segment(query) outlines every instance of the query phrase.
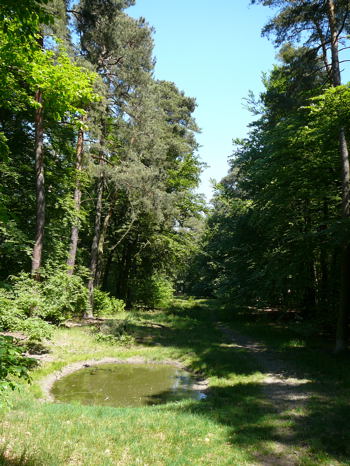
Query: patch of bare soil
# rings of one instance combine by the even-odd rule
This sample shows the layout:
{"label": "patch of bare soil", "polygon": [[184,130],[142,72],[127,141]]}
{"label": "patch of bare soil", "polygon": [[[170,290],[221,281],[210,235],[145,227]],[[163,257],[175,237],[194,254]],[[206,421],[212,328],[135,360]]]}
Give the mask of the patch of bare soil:
{"label": "patch of bare soil", "polygon": [[312,382],[305,378],[298,377],[293,370],[287,363],[279,359],[277,354],[265,345],[235,331],[221,323],[217,323],[217,327],[228,340],[236,346],[245,350],[253,356],[257,361],[262,371],[265,375],[262,385],[262,389],[265,396],[272,406],[275,411],[280,415],[280,419],[276,425],[276,430],[274,438],[274,454],[268,455],[263,455],[257,454],[258,465],[268,465],[287,466],[300,464],[298,452],[290,453],[290,447],[293,437],[293,432],[292,427],[286,427],[286,421],[292,421],[297,417],[302,415],[302,409],[313,394],[305,386]]}
{"label": "patch of bare soil", "polygon": [[68,320],[64,322],[63,326],[67,328],[80,327],[87,327],[93,325],[98,325],[110,319],[106,318],[85,318],[87,319],[72,320]]}

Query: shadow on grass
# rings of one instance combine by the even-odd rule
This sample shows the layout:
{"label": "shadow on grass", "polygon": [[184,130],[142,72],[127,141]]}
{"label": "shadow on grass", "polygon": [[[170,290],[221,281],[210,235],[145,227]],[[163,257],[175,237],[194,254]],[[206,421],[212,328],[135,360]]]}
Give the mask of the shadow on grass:
{"label": "shadow on grass", "polygon": [[0,451],[0,466],[4,465],[13,466],[36,466],[44,464],[40,461],[38,461],[34,458],[27,458],[25,453],[22,453],[21,457],[17,458],[11,458],[9,454],[6,453],[6,449],[4,449]]}
{"label": "shadow on grass", "polygon": [[[269,334],[261,327],[254,336],[269,335],[264,339],[268,347],[269,355],[288,361],[283,363],[283,374],[287,379],[282,388],[276,383],[269,384],[269,390],[272,395],[272,400],[268,401],[261,390],[261,384],[254,382],[239,383],[239,377],[255,376],[257,372],[268,373],[267,369],[261,366],[248,349],[237,346],[215,329],[215,302],[202,300],[200,304],[188,305],[183,301],[181,307],[173,307],[167,314],[169,325],[159,328],[140,325],[134,327],[133,331],[139,341],[146,345],[174,346],[190,351],[195,357],[191,368],[195,373],[220,379],[217,384],[212,385],[207,399],[171,408],[189,411],[197,415],[209,418],[229,427],[230,431],[230,441],[236,445],[255,447],[257,453],[262,451],[270,441],[277,442],[288,448],[306,448],[314,465],[326,460],[337,460],[349,465],[350,447],[350,427],[348,420],[350,415],[349,392],[350,360],[345,358],[337,359],[324,348],[320,347],[314,339],[294,342],[296,334],[287,330],[275,331],[270,327]],[[288,399],[288,377],[301,380],[300,386],[294,381],[289,389],[295,399]],[[228,386],[221,386],[222,379],[236,377],[236,381]],[[276,457],[273,464],[287,464],[282,462]],[[157,320],[157,314],[150,314],[149,319]],[[254,324],[250,324],[250,331],[254,330]],[[307,396],[308,400],[300,401]],[[309,382],[301,381],[308,378]]]}
{"label": "shadow on grass", "polygon": [[[310,380],[296,387],[295,382],[290,384],[291,392],[302,397],[305,392],[314,394],[307,404],[300,404],[298,396],[293,400],[288,399],[288,380],[282,386],[274,380],[269,385],[269,390],[273,392],[275,403],[268,401],[259,382],[259,372],[264,374],[268,371],[262,367],[251,350],[234,344],[215,327],[215,320],[223,320],[223,315],[218,316],[216,303],[212,301],[193,302],[182,300],[178,306],[164,313],[158,312],[140,313],[136,322],[129,326],[136,339],[144,345],[178,347],[182,354],[191,353],[192,364],[190,369],[201,376],[212,377],[207,400],[189,400],[152,407],[159,411],[193,415],[193,424],[200,419],[212,421],[227,428],[227,442],[251,453],[251,464],[273,464],[278,465],[301,464],[334,464],[335,460],[349,465],[350,447],[350,429],[348,421],[350,414],[348,375],[350,363],[347,359],[337,360],[315,345],[302,342],[302,346],[292,346],[291,342],[296,338],[293,333],[272,328],[268,330],[256,324],[239,323],[236,328],[243,333],[251,333],[255,339],[262,338],[268,347],[271,357],[282,357],[289,360],[290,364],[284,364],[283,376]],[[16,460],[0,452],[0,465],[39,465],[43,463],[25,455]],[[308,459],[301,463],[297,457],[291,459],[288,452],[306,447]],[[47,409],[55,419],[54,411],[64,409],[58,405],[50,405]],[[282,446],[282,451],[276,453],[270,445],[274,442]],[[155,400],[150,399],[148,404],[152,405]],[[106,411],[101,408],[101,417]],[[69,414],[71,408],[67,404]],[[134,417],[129,421],[134,422]]]}

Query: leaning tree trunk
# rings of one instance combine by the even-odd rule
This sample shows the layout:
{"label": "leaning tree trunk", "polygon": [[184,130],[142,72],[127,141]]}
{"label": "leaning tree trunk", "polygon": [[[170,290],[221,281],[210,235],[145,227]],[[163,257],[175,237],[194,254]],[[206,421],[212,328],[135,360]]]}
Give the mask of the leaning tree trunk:
{"label": "leaning tree trunk", "polygon": [[84,316],[86,318],[93,318],[93,314],[94,302],[93,297],[94,293],[94,289],[96,281],[98,261],[99,251],[98,252],[99,241],[101,233],[102,213],[102,207],[104,184],[104,175],[102,171],[98,181],[95,223],[94,234],[92,243],[91,252],[90,275],[88,283],[88,288],[89,302],[88,307]]}
{"label": "leaning tree trunk", "polygon": [[40,280],[40,269],[42,261],[42,255],[44,235],[45,219],[45,197],[44,162],[44,154],[43,147],[44,135],[42,95],[41,89],[37,89],[35,96],[35,100],[39,105],[35,111],[35,155],[36,177],[36,227],[35,242],[32,257],[32,275],[36,280]]}
{"label": "leaning tree trunk", "polygon": [[[342,246],[341,267],[341,272],[340,305],[338,315],[335,352],[340,352],[345,350],[347,346],[348,334],[348,328],[350,312],[350,244],[348,240],[345,240]],[[339,146],[341,159],[342,177],[342,214],[344,218],[350,218],[350,171],[348,147],[344,128],[339,128]],[[332,76],[333,87],[341,86],[341,77],[339,59],[339,51],[338,44],[340,31],[338,30],[336,16],[334,0],[327,0],[328,16],[329,25],[331,36]]]}
{"label": "leaning tree trunk", "polygon": [[81,189],[80,174],[82,170],[82,161],[84,146],[84,133],[82,129],[80,129],[78,134],[78,138],[76,152],[76,172],[77,178],[76,185],[74,193],[74,210],[75,214],[71,231],[71,235],[70,248],[67,262],[68,270],[68,275],[73,275],[76,257],[79,234],[79,226],[80,222],[79,217],[81,202]]}

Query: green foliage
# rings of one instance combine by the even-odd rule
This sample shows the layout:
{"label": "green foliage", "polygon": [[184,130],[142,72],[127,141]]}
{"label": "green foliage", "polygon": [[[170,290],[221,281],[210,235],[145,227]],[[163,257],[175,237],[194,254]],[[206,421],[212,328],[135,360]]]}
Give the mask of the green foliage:
{"label": "green foliage", "polygon": [[39,317],[31,317],[27,318],[18,322],[17,329],[27,335],[31,344],[38,343],[45,339],[50,339],[52,336],[53,328],[50,324]]}
{"label": "green foliage", "polygon": [[[200,250],[193,262],[190,275],[187,279],[187,291],[194,294],[221,297],[227,304],[300,309],[304,318],[321,319],[327,328],[334,328],[334,317],[339,295],[339,283],[335,278],[339,272],[339,248],[343,240],[349,233],[349,221],[341,219],[341,191],[337,134],[337,128],[348,120],[348,86],[331,89],[320,89],[320,75],[297,78],[302,72],[299,61],[306,53],[305,48],[301,51],[289,48],[286,60],[263,79],[266,89],[260,96],[260,118],[252,124],[247,139],[235,141],[234,153],[230,159],[230,172],[217,187],[213,210],[209,215]],[[309,62],[309,68],[317,67],[318,58],[314,56],[314,62]]]}
{"label": "green foliage", "polygon": [[101,343],[125,345],[126,346],[134,344],[135,342],[134,336],[132,335],[131,322],[127,319],[122,320],[114,320],[106,321],[101,325],[100,325],[96,334],[95,335],[97,341]]}
{"label": "green foliage", "polygon": [[[62,265],[67,260],[72,226],[77,227],[79,238],[75,269],[90,264],[90,253],[95,221],[96,179],[103,178],[103,187],[95,285],[111,293],[106,295],[98,289],[94,294],[95,314],[100,315],[114,314],[124,309],[123,299],[130,306],[134,300],[145,306],[165,306],[173,292],[165,277],[170,277],[173,282],[182,274],[191,251],[195,248],[201,213],[205,209],[203,198],[194,193],[202,167],[196,152],[198,146],[194,136],[198,129],[193,115],[196,105],[195,99],[187,96],[171,82],[155,80],[152,75],[154,64],[152,30],[143,18],[136,20],[125,13],[125,8],[133,4],[133,0],[96,2],[82,0],[75,5],[74,21],[66,12],[67,1],[26,0],[17,4],[11,0],[4,0],[0,13],[0,147],[2,184],[0,190],[0,280],[7,281],[9,276],[14,276],[10,290],[1,296],[4,306],[0,313],[2,328],[23,330],[33,338],[41,338],[40,329],[41,321],[57,323],[71,316],[81,316],[86,308],[87,296],[83,281],[78,272],[69,278]],[[38,90],[42,95],[42,111],[44,129],[45,201],[46,219],[44,241],[42,280],[39,284],[23,272],[29,270],[36,218],[35,167],[34,161],[35,135],[35,112],[40,104],[36,100]],[[78,133],[84,130],[81,158],[81,165],[76,165]],[[78,31],[81,40],[80,45],[70,42]],[[56,264],[56,271],[48,271],[48,263]],[[43,323],[43,334],[49,334],[49,328]]]}
{"label": "green foliage", "polygon": [[166,277],[159,274],[154,274],[156,275],[135,281],[132,299],[136,304],[150,308],[165,308],[170,304],[173,298],[173,294],[174,290],[172,282]]}
{"label": "green foliage", "polygon": [[52,328],[50,324],[43,320],[42,312],[45,311],[45,304],[42,298],[39,286],[32,288],[32,285],[37,285],[27,276],[21,276],[11,289],[8,290],[0,289],[0,330],[13,331],[24,333],[31,341],[39,341],[45,338],[50,338],[52,332]]}
{"label": "green foliage", "polygon": [[87,301],[87,291],[82,278],[79,275],[69,276],[65,269],[58,269],[49,271],[43,274],[45,278],[42,282],[35,281],[29,274],[22,274],[17,277],[12,277],[13,284],[12,295],[17,308],[21,310],[28,317],[39,317],[57,323],[70,317],[82,315],[86,309]]}
{"label": "green foliage", "polygon": [[86,310],[87,302],[87,290],[83,278],[77,274],[73,275],[68,275],[66,269],[62,268],[55,271],[50,271],[47,275],[42,283],[42,295],[45,304],[46,312],[43,316],[49,320],[57,323],[73,316],[82,316]]}
{"label": "green foliage", "polygon": [[14,340],[12,337],[0,335],[0,408],[2,403],[1,398],[7,390],[17,388],[17,379],[22,379],[30,381],[30,377],[28,371],[32,364],[33,360],[29,358],[22,356],[21,349],[15,345]]}
{"label": "green foliage", "polygon": [[82,316],[86,309],[87,303],[87,290],[83,280],[79,275],[69,276],[65,269],[44,273],[44,280],[40,282],[36,281],[28,274],[23,273],[16,277],[12,277],[12,286],[8,289],[0,289],[0,328],[4,330],[24,332],[30,340],[39,341],[45,338],[50,338],[52,331],[51,323],[57,323],[74,316]]}
{"label": "green foliage", "polygon": [[32,67],[32,83],[33,89],[41,89],[43,93],[43,104],[47,117],[58,121],[66,116],[75,117],[77,113],[85,113],[84,108],[94,101],[98,100],[99,96],[95,94],[93,88],[94,82],[97,78],[96,74],[84,68],[77,65],[69,56],[63,46],[60,46],[55,49],[47,51],[37,51],[33,58]]}
{"label": "green foliage", "polygon": [[125,305],[124,301],[110,296],[110,294],[95,287],[94,292],[94,314],[97,316],[111,316],[116,314],[125,310]]}

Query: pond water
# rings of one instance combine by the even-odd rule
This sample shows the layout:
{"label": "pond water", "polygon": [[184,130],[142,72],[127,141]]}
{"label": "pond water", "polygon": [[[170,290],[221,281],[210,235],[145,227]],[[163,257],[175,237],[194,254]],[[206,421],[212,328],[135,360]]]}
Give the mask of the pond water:
{"label": "pond water", "polygon": [[195,381],[188,372],[170,365],[160,364],[128,364],[104,364],[87,367],[74,372],[56,381],[51,391],[56,401],[65,402],[77,402],[88,405],[104,405],[118,407],[154,405],[168,402],[181,400],[185,398],[200,399],[205,398],[204,394],[192,388]]}

